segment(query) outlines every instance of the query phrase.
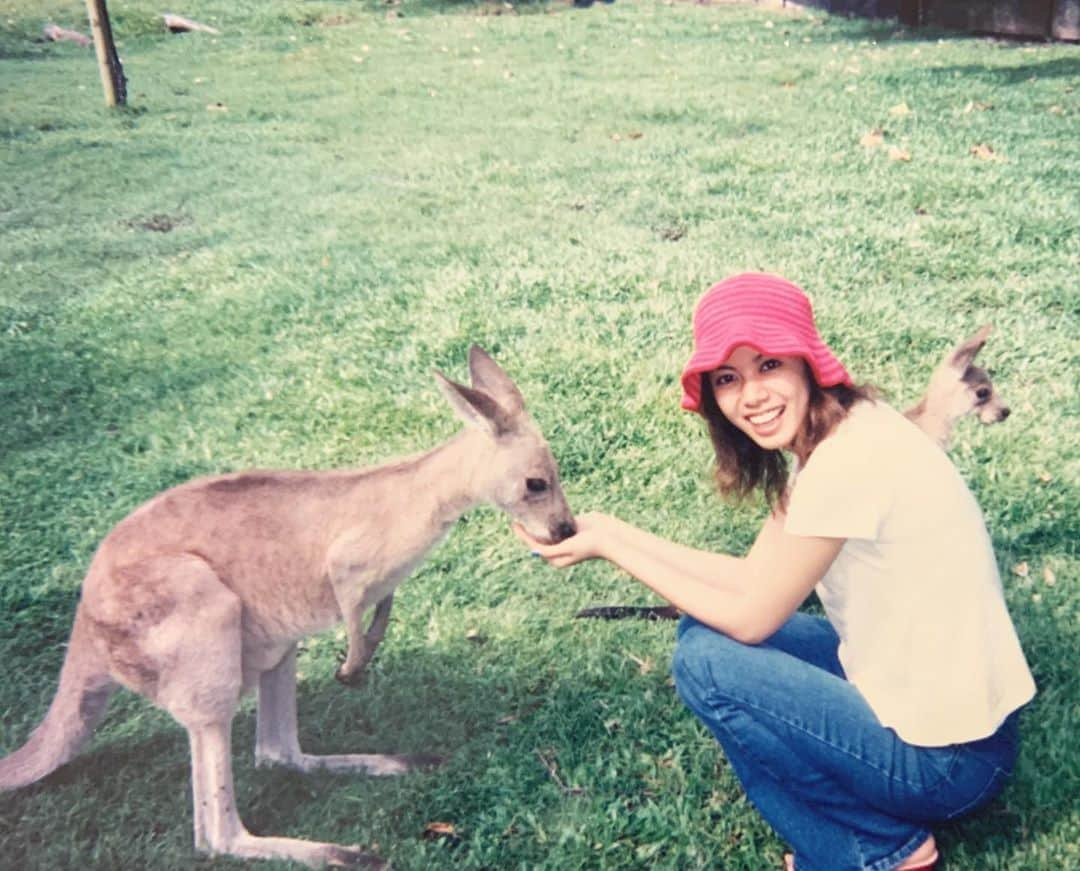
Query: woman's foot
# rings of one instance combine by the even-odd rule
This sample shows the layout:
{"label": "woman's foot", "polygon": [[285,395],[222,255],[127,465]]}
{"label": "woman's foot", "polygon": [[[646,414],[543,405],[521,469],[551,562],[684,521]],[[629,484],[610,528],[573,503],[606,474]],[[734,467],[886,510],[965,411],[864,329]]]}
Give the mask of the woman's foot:
{"label": "woman's foot", "polygon": [[938,854],[934,837],[930,835],[897,869],[897,871],[932,871],[938,859]]}
{"label": "woman's foot", "polygon": [[[934,839],[931,834],[901,865],[897,867],[896,871],[932,871],[938,859],[938,853]],[[788,853],[784,855],[785,871],[795,871],[794,854]]]}

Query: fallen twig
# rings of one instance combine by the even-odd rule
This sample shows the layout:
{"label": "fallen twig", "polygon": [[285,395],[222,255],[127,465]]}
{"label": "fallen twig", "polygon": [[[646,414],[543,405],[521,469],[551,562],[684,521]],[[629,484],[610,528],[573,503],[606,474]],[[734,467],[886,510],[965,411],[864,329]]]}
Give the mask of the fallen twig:
{"label": "fallen twig", "polygon": [[551,777],[559,787],[561,791],[569,795],[583,795],[586,791],[584,788],[575,786],[569,787],[565,785],[558,775],[556,765],[549,761],[539,749],[534,749],[535,753]]}

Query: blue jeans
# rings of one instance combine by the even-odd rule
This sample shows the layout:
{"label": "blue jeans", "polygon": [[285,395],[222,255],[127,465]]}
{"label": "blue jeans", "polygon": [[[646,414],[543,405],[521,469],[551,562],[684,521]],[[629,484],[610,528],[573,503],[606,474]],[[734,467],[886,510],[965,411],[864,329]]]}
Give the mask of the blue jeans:
{"label": "blue jeans", "polygon": [[839,639],[826,619],[797,612],[778,632],[758,646],[739,643],[686,616],[680,623],[672,670],[680,697],[718,740],[751,801],[774,830],[795,849],[797,871],[885,871],[899,865],[929,837],[928,823],[955,818],[984,804],[1000,792],[1013,767],[1017,749],[1017,714],[1011,715],[994,735],[974,742],[938,747],[908,745],[880,722],[858,690],[846,680],[837,655]]}

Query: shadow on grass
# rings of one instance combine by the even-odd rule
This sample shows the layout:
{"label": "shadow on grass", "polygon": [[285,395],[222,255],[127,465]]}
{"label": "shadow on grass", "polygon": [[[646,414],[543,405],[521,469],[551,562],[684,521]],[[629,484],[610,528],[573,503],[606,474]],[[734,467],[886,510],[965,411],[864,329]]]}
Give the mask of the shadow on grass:
{"label": "shadow on grass", "polygon": [[4,661],[10,666],[22,660],[28,662],[36,660],[39,654],[27,655],[51,644],[67,641],[77,601],[69,591],[53,587],[31,590],[6,586],[0,592],[0,604],[6,619],[0,625],[4,631],[3,644],[11,643],[11,649]]}
{"label": "shadow on grass", "polygon": [[1035,79],[1064,79],[1074,81],[1080,78],[1080,59],[1068,58],[1058,58],[1037,63],[1027,63],[1016,66],[988,65],[965,65],[927,68],[926,74],[936,79],[951,80],[958,75],[982,80],[992,84],[1006,86],[1023,84]]}
{"label": "shadow on grass", "polygon": [[378,15],[398,15],[403,17],[470,14],[480,16],[504,16],[546,14],[564,10],[571,11],[575,8],[570,0],[515,0],[511,3],[501,0],[365,0],[361,7],[366,13]]}
{"label": "shadow on grass", "polygon": [[[241,816],[254,832],[266,833],[298,832],[300,811],[326,818],[327,804],[347,794],[351,817],[362,820],[392,814],[392,831],[378,835],[386,839],[422,836],[429,796],[437,794],[462,820],[483,813],[492,794],[516,794],[524,802],[530,790],[544,787],[558,792],[534,751],[545,746],[566,759],[578,750],[577,743],[606,735],[597,701],[602,687],[504,664],[478,674],[456,653],[414,649],[389,651],[364,688],[347,690],[326,676],[303,681],[299,694],[301,744],[306,751],[320,753],[437,753],[447,758],[444,767],[399,778],[322,774],[308,776],[282,769],[253,770],[254,714],[248,706],[234,720],[233,760]],[[0,828],[23,844],[47,836],[50,825],[72,824],[71,814],[58,814],[51,796],[65,790],[85,806],[92,799],[97,837],[122,839],[124,825],[135,825],[167,796],[170,807],[182,800],[185,812],[170,825],[190,826],[187,744],[182,727],[156,714],[144,720],[147,705],[122,690],[114,699],[96,744],[36,785],[0,797]],[[322,833],[320,837],[356,838],[356,833]],[[78,827],[85,811],[72,814]],[[133,738],[132,723],[141,729]]]}
{"label": "shadow on grass", "polygon": [[1010,536],[997,535],[996,553],[1000,554],[1026,554],[1051,552],[1065,545],[1066,551],[1075,556],[1076,548],[1076,525],[1075,518],[1061,515],[1052,518],[1041,516],[1031,517],[1027,523],[1013,523],[1016,532]]}
{"label": "shadow on grass", "polygon": [[25,44],[13,41],[0,42],[0,61],[23,61],[46,60],[51,59],[51,55],[45,48],[38,46],[33,43]]}
{"label": "shadow on grass", "polygon": [[[103,316],[97,322],[79,318],[78,313],[56,316],[51,299],[32,305],[0,306],[0,328],[9,333],[0,340],[0,404],[6,415],[0,422],[0,456],[26,449],[49,451],[51,442],[72,441],[84,443],[90,451],[95,439],[119,434],[131,420],[147,415],[163,404],[172,407],[209,381],[230,376],[230,347],[217,336],[206,336],[204,341],[177,343],[167,324],[148,317],[119,323]],[[204,310],[204,322],[242,324],[257,311],[257,301],[239,310],[234,306],[227,317],[215,310]],[[159,352],[165,347],[172,355],[165,366]]]}
{"label": "shadow on grass", "polygon": [[10,340],[0,343],[0,402],[8,413],[0,428],[0,453],[5,454],[31,448],[39,449],[58,439],[81,440],[118,426],[133,408],[133,403],[107,402],[100,391],[107,366],[96,349],[83,341],[64,341],[53,335],[42,335],[48,328],[34,323],[37,335],[21,340]]}
{"label": "shadow on grass", "polygon": [[[689,800],[703,806],[716,789],[715,768],[683,759],[680,779],[657,791],[631,770],[614,783],[608,771],[633,765],[644,754],[662,753],[695,732],[691,715],[680,707],[662,672],[633,678],[611,674],[577,678],[503,656],[491,669],[472,669],[458,651],[398,647],[385,649],[368,684],[359,690],[344,689],[326,677],[307,679],[299,690],[301,743],[308,752],[441,753],[448,761],[440,768],[399,778],[323,774],[308,776],[282,769],[252,770],[254,718],[249,707],[236,718],[233,758],[240,814],[253,832],[381,843],[384,856],[419,848],[427,820],[453,818],[465,831],[491,816],[493,801],[507,807],[510,815],[538,813],[563,803],[581,786],[583,800],[611,806],[635,802],[644,791],[659,804]],[[33,788],[0,797],[0,824],[17,854],[33,864],[37,844],[61,818],[85,837],[103,838],[121,850],[127,827],[160,824],[175,844],[188,844],[191,816],[186,743],[181,727],[153,720],[137,738],[115,738],[99,745]],[[943,844],[967,855],[1014,849],[1063,823],[1070,811],[1066,803],[1031,807],[1038,789],[1027,780],[1033,772],[1024,769],[1002,797],[976,815],[943,829]],[[63,789],[92,796],[93,819],[82,819],[86,811],[63,815],[36,807],[44,795]],[[473,846],[466,834],[454,849],[465,857]],[[740,802],[732,806],[731,814],[750,813]],[[672,838],[694,838],[693,832],[672,832]]]}

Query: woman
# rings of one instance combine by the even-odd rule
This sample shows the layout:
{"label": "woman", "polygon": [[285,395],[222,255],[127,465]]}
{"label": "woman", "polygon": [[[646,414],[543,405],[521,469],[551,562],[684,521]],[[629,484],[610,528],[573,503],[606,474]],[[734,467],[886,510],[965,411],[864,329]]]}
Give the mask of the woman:
{"label": "woman", "polygon": [[[903,416],[857,385],[818,334],[809,301],[799,288],[778,276],[751,272],[724,280],[703,296],[694,313],[694,351],[682,374],[683,407],[702,414],[710,428],[721,492],[741,498],[761,488],[772,510],[746,557],[702,552],[662,539],[601,513],[579,516],[577,536],[546,546],[515,529],[519,537],[557,568],[600,557],[622,568],[684,612],[673,663],[677,692],[719,741],[751,801],[794,850],[786,859],[789,870],[932,869],[939,855],[927,824],[966,814],[998,794],[1010,772],[1017,752],[1017,711],[1034,695],[1034,685],[1004,602],[995,560],[980,509],[943,451]],[[815,588],[828,619],[796,611]],[[794,458],[796,472],[788,476],[786,454]]]}

